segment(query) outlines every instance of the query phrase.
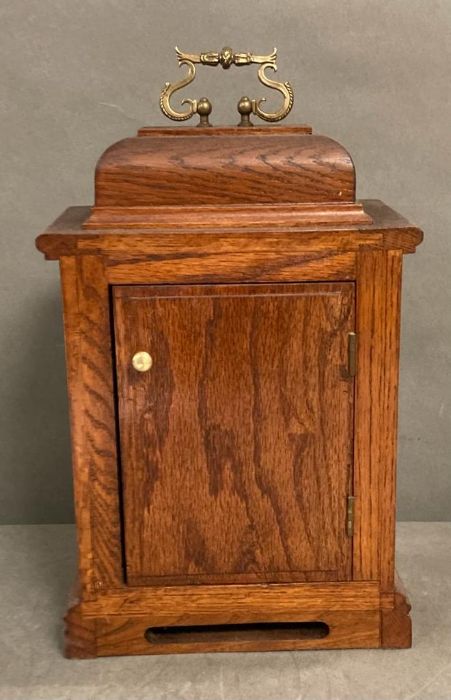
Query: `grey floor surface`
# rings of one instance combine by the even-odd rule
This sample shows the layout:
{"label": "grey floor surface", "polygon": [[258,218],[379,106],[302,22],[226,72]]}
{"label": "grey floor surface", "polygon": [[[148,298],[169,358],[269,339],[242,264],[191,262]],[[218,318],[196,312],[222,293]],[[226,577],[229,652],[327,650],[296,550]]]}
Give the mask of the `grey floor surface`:
{"label": "grey floor surface", "polygon": [[393,651],[333,651],[129,657],[80,661],[66,660],[61,653],[62,633],[61,619],[74,573],[74,528],[68,525],[0,526],[0,700],[252,700],[451,700],[451,523],[400,523],[398,529],[398,568],[409,591],[413,607],[414,645],[411,650]]}

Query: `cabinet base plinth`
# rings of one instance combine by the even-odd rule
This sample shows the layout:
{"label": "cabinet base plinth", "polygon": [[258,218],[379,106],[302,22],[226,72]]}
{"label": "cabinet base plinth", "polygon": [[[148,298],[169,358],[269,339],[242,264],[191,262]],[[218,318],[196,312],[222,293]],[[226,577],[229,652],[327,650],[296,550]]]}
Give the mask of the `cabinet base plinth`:
{"label": "cabinet base plinth", "polygon": [[399,649],[410,648],[412,645],[412,624],[410,614],[411,606],[408,599],[403,591],[397,590],[395,593],[395,606],[391,609],[381,611],[381,644],[382,648],[393,649]]}
{"label": "cabinet base plinth", "polygon": [[[76,603],[66,614],[65,654],[70,658],[88,658],[105,656],[184,653],[266,651],[322,649],[381,648],[408,648],[411,644],[410,606],[406,597],[398,588],[390,598],[394,605],[380,604],[377,583],[356,582],[347,584],[331,584],[306,586],[304,595],[300,594],[300,586],[291,591],[284,587],[266,587],[259,592],[260,599],[248,597],[244,608],[238,609],[232,590],[228,609],[212,587],[204,587],[211,592],[206,603],[202,604],[194,591],[190,610],[189,593],[187,587],[178,593],[168,588],[155,593],[149,590],[117,593],[94,601]],[[330,607],[321,606],[321,597],[331,592]],[[355,610],[351,606],[352,595],[359,605]],[[318,598],[309,597],[313,588]],[[177,600],[171,610],[171,597]],[[305,608],[299,606],[301,596]]]}
{"label": "cabinet base plinth", "polygon": [[65,656],[68,658],[82,659],[87,658],[94,658],[97,656],[96,649],[96,620],[85,616],[82,613],[80,605],[74,605],[68,609],[64,619],[65,623],[64,648]]}
{"label": "cabinet base plinth", "polygon": [[328,611],[309,612],[289,624],[285,622],[219,625],[196,627],[175,628],[174,633],[167,628],[154,628],[152,619],[146,615],[130,616],[117,615],[99,618],[83,618],[82,614],[73,609],[66,617],[66,656],[70,658],[91,658],[97,656],[186,653],[301,650],[305,649],[380,648],[380,611]]}

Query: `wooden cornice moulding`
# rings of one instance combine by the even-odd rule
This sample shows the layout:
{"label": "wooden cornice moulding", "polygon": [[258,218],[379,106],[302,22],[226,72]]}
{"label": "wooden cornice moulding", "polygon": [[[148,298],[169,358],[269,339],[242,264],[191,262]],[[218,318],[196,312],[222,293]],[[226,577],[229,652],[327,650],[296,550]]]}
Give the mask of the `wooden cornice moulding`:
{"label": "wooden cornice moulding", "polygon": [[[395,211],[379,200],[363,200],[360,204],[371,219],[371,223],[337,223],[333,225],[313,223],[298,225],[291,213],[291,208],[281,207],[281,211],[288,212],[289,220],[282,223],[280,216],[274,215],[270,224],[258,215],[258,207],[252,207],[249,213],[245,207],[231,207],[248,218],[246,226],[242,221],[237,226],[222,216],[201,217],[197,208],[194,222],[188,215],[182,222],[179,216],[172,215],[176,207],[169,209],[169,220],[164,219],[165,208],[155,208],[158,212],[158,220],[148,222],[147,228],[127,226],[123,223],[113,228],[91,228],[87,223],[93,210],[86,206],[70,207],[36,239],[37,248],[50,260],[58,259],[62,256],[82,254],[92,252],[112,257],[134,255],[139,251],[141,255],[166,252],[172,255],[176,249],[182,254],[184,249],[210,247],[214,244],[224,250],[236,250],[236,244],[243,253],[251,247],[270,250],[280,247],[309,250],[333,246],[337,250],[357,250],[367,248],[399,249],[406,253],[413,253],[423,238],[423,233]],[[218,207],[213,207],[202,210],[213,212],[218,213]],[[266,210],[277,212],[277,206],[268,206]],[[228,241],[235,242],[235,247],[230,246]]]}
{"label": "wooden cornice moulding", "polygon": [[298,227],[310,225],[359,224],[367,224],[372,222],[371,217],[365,212],[361,203],[328,204],[303,204],[280,205],[274,204],[248,205],[201,205],[196,207],[190,206],[135,206],[131,207],[117,206],[94,206],[88,219],[83,225],[84,229],[151,228],[169,228],[173,227],[200,228],[211,226],[211,220],[218,220],[220,228],[231,226],[250,227],[264,224],[277,227]]}

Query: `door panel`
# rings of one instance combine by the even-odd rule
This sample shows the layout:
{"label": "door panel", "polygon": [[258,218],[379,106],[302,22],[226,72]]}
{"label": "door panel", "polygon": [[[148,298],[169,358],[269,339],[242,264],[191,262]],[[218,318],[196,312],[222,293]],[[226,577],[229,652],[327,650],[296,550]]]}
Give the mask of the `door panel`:
{"label": "door panel", "polygon": [[[271,285],[123,286],[113,288],[124,511],[127,580],[132,584],[331,580],[351,579],[351,540],[346,535],[346,501],[352,478],[352,436],[353,380],[347,375],[347,334],[354,329],[354,283],[275,284]],[[134,353],[144,350],[152,355],[152,367],[144,373],[131,366]]]}

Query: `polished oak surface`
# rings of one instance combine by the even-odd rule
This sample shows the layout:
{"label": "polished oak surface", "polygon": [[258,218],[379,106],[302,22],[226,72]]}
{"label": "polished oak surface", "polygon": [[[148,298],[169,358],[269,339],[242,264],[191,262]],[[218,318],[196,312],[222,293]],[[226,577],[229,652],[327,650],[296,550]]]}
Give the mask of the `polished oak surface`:
{"label": "polished oak surface", "polygon": [[[198,582],[341,580],[351,578],[352,540],[346,536],[346,498],[351,485],[352,447],[353,381],[347,370],[348,333],[354,329],[354,285],[350,283],[315,284],[287,285],[235,285],[188,287],[119,286],[114,288],[121,455],[123,471],[127,578],[129,582]],[[138,350],[148,350],[154,362],[148,372],[137,372],[130,360]]]}
{"label": "polished oak surface", "polygon": [[341,145],[327,137],[305,133],[302,127],[298,131],[282,130],[278,126],[262,128],[257,134],[251,128],[243,139],[241,129],[225,132],[214,127],[198,130],[195,138],[184,134],[174,135],[174,129],[167,129],[162,134],[158,131],[120,141],[109,148],[99,160],[96,170],[96,207],[114,206],[125,207],[161,205],[187,206],[198,204],[230,204],[318,202],[355,202],[355,172],[351,157]]}
{"label": "polished oak surface", "polygon": [[[293,207],[278,207],[276,217],[273,208],[269,214],[265,206],[229,208],[227,212],[217,207],[203,209],[186,207],[175,217],[173,208],[159,207],[153,218],[148,219],[146,227],[133,228],[128,219],[123,227],[118,223],[113,230],[98,228],[85,228],[92,211],[91,207],[81,206],[67,208],[36,240],[37,247],[49,259],[84,254],[100,254],[108,267],[119,261],[142,259],[168,261],[184,259],[187,269],[197,257],[204,259],[213,254],[235,254],[235,260],[248,259],[251,253],[263,253],[267,268],[273,264],[274,255],[284,255],[288,262],[296,253],[305,252],[322,256],[326,250],[329,254],[340,255],[347,251],[396,249],[406,253],[414,253],[423,238],[422,231],[380,200],[362,200],[362,206],[370,219],[362,223],[336,222],[325,224],[300,222]],[[309,279],[321,279],[317,273]],[[213,260],[212,268],[217,269]]]}
{"label": "polished oak surface", "polygon": [[[78,532],[78,583],[66,619],[66,654],[71,657],[211,651],[243,651],[324,648],[405,648],[411,644],[410,605],[395,575],[396,441],[402,258],[422,241],[422,232],[379,200],[355,201],[355,173],[349,154],[333,140],[312,135],[307,127],[141,129],[138,136],[108,148],[96,170],[96,207],[70,207],[36,242],[48,259],[60,260],[72,435],[75,508]],[[355,363],[350,362],[348,333],[355,333]]]}
{"label": "polished oak surface", "polygon": [[[182,225],[188,209],[199,207],[198,220],[211,217],[211,207],[217,207],[225,218],[238,218],[248,213],[246,209],[263,208],[272,222],[285,215],[284,210],[294,207],[296,220],[303,223],[339,222],[362,223],[371,221],[360,204],[355,201],[355,169],[349,153],[338,143],[327,137],[310,133],[305,127],[268,126],[261,128],[197,128],[193,133],[188,129],[142,129],[138,136],[120,141],[107,149],[97,163],[95,179],[95,204],[84,228],[146,227],[165,210],[162,216],[170,216],[169,209],[173,208],[172,216]],[[270,207],[276,207],[276,213],[271,215]]]}

